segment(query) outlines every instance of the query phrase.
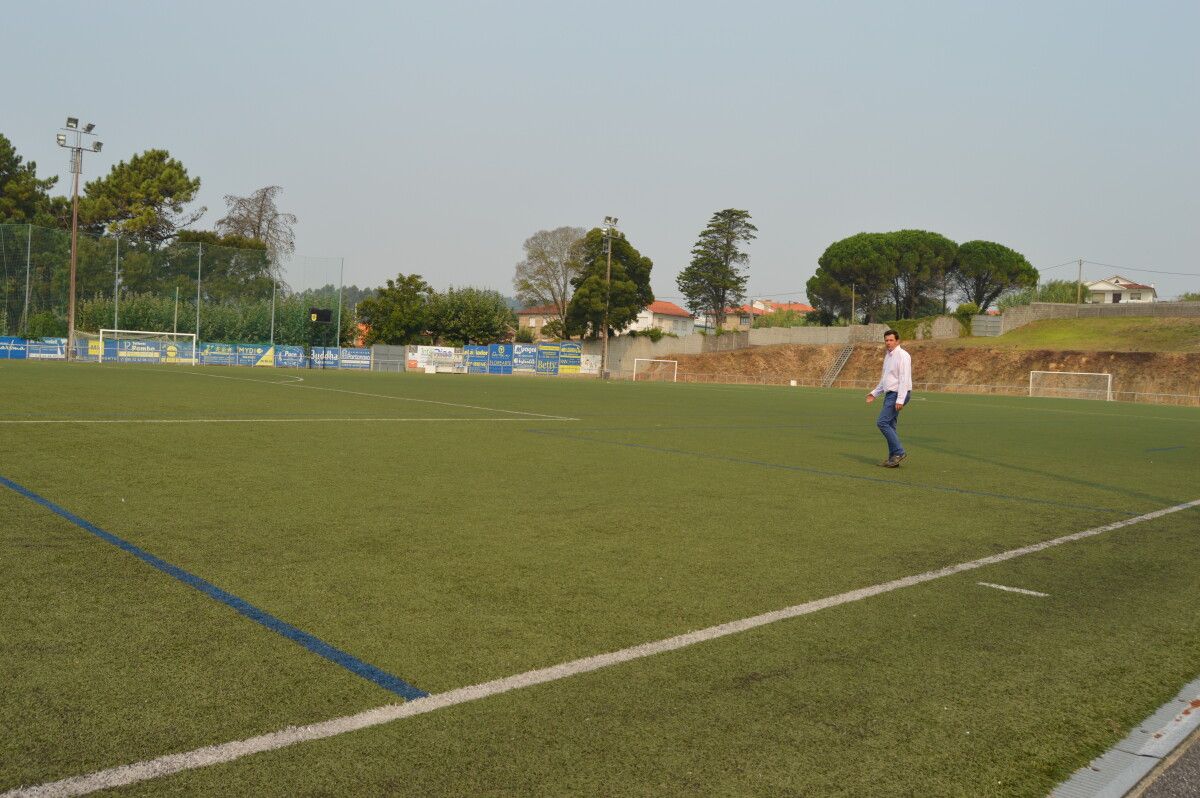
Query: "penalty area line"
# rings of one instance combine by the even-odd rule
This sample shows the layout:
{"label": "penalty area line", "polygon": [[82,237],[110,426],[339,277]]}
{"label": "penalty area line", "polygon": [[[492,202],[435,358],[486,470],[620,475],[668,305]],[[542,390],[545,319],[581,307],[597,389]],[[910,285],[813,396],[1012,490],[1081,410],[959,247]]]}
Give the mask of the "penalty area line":
{"label": "penalty area line", "polygon": [[1199,506],[1199,499],[967,562],[949,566],[651,642],[422,697],[308,725],[292,727],[241,740],[223,743],[29,787],[20,787],[1,794],[0,798],[65,798],[118,787],[225,762],[310,741],[316,741],[520,689],[551,682],[686,647],[966,572],[1081,540]]}
{"label": "penalty area line", "polygon": [[541,418],[505,418],[483,417],[478,418],[404,417],[343,417],[313,418],[208,418],[182,419],[52,419],[30,420],[0,420],[0,424],[20,425],[55,424],[193,424],[216,423],[221,424],[254,423],[382,422],[527,422],[577,421],[580,419],[565,417]]}

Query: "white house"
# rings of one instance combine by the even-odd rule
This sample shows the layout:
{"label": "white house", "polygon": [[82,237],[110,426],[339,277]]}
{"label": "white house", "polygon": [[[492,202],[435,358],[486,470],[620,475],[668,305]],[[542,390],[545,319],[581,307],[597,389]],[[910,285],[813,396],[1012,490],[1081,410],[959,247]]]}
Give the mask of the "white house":
{"label": "white house", "polygon": [[641,311],[636,320],[627,327],[623,332],[648,330],[655,327],[666,333],[682,336],[691,334],[694,326],[694,320],[692,315],[682,308],[672,303],[664,301],[655,301]]}
{"label": "white house", "polygon": [[1125,302],[1153,302],[1157,300],[1155,288],[1151,285],[1139,284],[1117,275],[1103,280],[1085,283],[1085,287],[1089,293],[1089,302],[1096,304],[1105,304]]}

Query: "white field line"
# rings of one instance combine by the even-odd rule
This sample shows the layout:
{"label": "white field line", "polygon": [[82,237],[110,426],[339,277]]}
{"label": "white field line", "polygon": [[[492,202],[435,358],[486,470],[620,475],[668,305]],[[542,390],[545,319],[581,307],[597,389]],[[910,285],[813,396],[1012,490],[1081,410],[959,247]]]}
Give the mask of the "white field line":
{"label": "white field line", "polygon": [[186,370],[181,373],[201,376],[288,386],[316,390],[342,393],[352,395],[401,401],[423,403],[451,407],[479,410],[496,413],[503,413],[552,420],[575,421],[580,419],[555,415],[480,406],[465,404],[365,392],[303,384],[304,378],[290,375],[292,381],[285,381],[262,380]]}
{"label": "white field line", "polygon": [[977,582],[978,585],[1004,591],[1039,597],[1048,597],[1049,594],[1031,590],[1007,586],[985,582]]}
{"label": "white field line", "polygon": [[223,743],[29,787],[20,787],[0,794],[0,798],[63,798],[124,786],[181,772],[232,761],[254,754],[279,749],[305,742],[324,739],[512,691],[562,679],[678,649],[782,621],[988,566],[1200,506],[1199,499],[983,558],[906,577],[671,637],[424,697],[401,704],[391,704],[347,716],[298,727],[290,727],[246,739]]}
{"label": "white field line", "polygon": [[38,420],[0,420],[0,424],[186,424],[213,423],[302,423],[325,422],[517,422],[535,422],[574,421],[579,419],[562,417],[542,418],[440,418],[428,417],[406,418],[381,417],[377,418],[351,417],[315,417],[311,418],[211,418],[179,419],[60,419]]}

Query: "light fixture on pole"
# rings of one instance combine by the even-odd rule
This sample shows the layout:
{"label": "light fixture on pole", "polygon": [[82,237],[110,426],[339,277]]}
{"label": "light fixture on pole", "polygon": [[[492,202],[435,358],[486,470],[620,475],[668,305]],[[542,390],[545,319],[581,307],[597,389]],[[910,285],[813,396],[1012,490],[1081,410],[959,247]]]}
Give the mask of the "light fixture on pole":
{"label": "light fixture on pole", "polygon": [[609,315],[611,291],[612,239],[616,232],[618,218],[611,216],[605,216],[603,224],[604,228],[604,236],[607,247],[607,257],[605,291],[605,309],[602,328],[602,348],[601,379],[608,379],[608,343]]}
{"label": "light fixture on pole", "polygon": [[80,131],[78,118],[68,116],[64,130],[70,131],[72,140],[68,141],[68,134],[61,132],[56,135],[56,140],[59,146],[71,150],[71,170],[73,177],[72,202],[72,224],[70,258],[66,357],[69,361],[75,359],[75,326],[76,292],[79,181],[82,170],[83,151],[100,152],[103,144],[98,141],[92,142],[90,147],[83,147],[83,135],[94,136],[94,123],[88,123]]}

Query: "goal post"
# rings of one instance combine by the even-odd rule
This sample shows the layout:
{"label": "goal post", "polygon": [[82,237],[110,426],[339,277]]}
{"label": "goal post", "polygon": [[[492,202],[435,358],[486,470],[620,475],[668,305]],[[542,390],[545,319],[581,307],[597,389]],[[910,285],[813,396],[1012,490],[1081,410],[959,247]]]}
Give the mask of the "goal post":
{"label": "goal post", "polygon": [[677,382],[678,361],[672,360],[639,358],[635,358],[633,376],[634,381],[662,381]]}
{"label": "goal post", "polygon": [[98,362],[124,362],[197,364],[198,353],[197,336],[193,333],[182,333],[159,331],[100,329],[98,341]]}
{"label": "goal post", "polygon": [[1113,401],[1112,378],[1111,373],[1097,373],[1054,371],[1031,371],[1029,381],[1029,397],[1069,398]]}

